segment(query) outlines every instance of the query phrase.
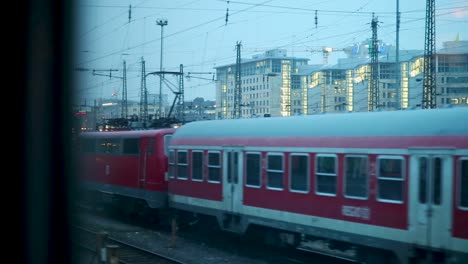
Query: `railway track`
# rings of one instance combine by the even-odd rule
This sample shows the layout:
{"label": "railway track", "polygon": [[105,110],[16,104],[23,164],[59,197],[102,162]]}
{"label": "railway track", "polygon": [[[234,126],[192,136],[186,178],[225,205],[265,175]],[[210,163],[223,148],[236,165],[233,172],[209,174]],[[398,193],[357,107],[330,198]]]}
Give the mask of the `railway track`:
{"label": "railway track", "polygon": [[110,263],[135,264],[147,264],[151,263],[166,264],[187,264],[184,261],[175,259],[166,255],[156,252],[148,250],[123,239],[116,238],[104,232],[98,232],[83,227],[75,226],[72,228],[74,228],[78,238],[77,245],[82,248],[91,251],[94,255],[92,263],[99,263],[103,262]]}
{"label": "railway track", "polygon": [[[83,226],[76,231],[83,234],[78,241],[91,241],[82,244],[96,252],[98,232],[89,229],[100,230],[106,230],[109,234],[107,238],[107,244],[119,245],[121,263],[168,263],[205,264],[225,263],[234,264],[248,263],[255,264],[295,264],[308,263],[349,264],[345,261],[300,251],[282,249],[265,245],[261,242],[245,237],[229,234],[212,229],[209,225],[202,225],[192,230],[187,230],[183,228],[177,232],[175,246],[170,248],[171,230],[163,230],[152,227],[146,227],[142,224],[132,222],[116,220],[115,216],[99,215],[84,213],[79,225]],[[163,252],[162,257],[167,257],[174,262],[157,262],[160,260],[147,259],[146,253],[159,254],[155,251]],[[145,253],[141,256],[134,257],[132,252],[128,253],[119,243],[128,244],[132,247]]]}

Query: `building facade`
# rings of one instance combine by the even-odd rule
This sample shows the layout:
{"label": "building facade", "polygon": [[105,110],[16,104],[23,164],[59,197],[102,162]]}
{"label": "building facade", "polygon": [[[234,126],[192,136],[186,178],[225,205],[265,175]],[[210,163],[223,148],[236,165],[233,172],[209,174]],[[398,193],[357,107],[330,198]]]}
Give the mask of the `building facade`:
{"label": "building facade", "polygon": [[[377,81],[371,81],[372,65],[368,50],[368,40],[344,49],[348,57],[338,60],[337,65],[307,65],[307,59],[288,57],[285,50],[272,50],[246,60],[242,60],[241,67],[241,118],[277,116],[306,115],[318,113],[406,110],[421,107],[423,95],[424,65],[424,50],[400,50],[397,66],[394,49],[391,45],[379,43],[379,57],[377,63]],[[448,105],[468,105],[468,41],[455,41],[443,42],[443,48],[437,51],[435,56],[436,72],[436,107],[444,107]],[[216,119],[232,118],[234,108],[235,64],[216,67],[218,79],[216,86]],[[378,101],[371,105],[371,89],[378,89]]]}
{"label": "building facade", "polygon": [[[254,56],[250,59],[241,59],[241,117],[291,116],[291,97],[292,87],[293,75],[299,71],[299,67],[307,64],[308,59],[300,58],[288,57],[286,50],[280,49],[267,51],[263,54]],[[216,89],[216,103],[217,101],[216,115],[217,119],[233,118],[236,67],[235,63],[234,64],[216,67],[217,78]]]}

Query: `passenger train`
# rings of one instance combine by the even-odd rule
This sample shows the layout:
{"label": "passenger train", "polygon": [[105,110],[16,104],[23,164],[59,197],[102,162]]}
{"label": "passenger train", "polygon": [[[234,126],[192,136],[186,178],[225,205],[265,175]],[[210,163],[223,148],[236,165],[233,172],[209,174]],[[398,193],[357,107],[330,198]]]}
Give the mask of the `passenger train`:
{"label": "passenger train", "polygon": [[277,118],[224,120],[189,123],[176,131],[171,140],[169,151],[169,195],[170,206],[178,209],[216,216],[222,229],[242,233],[255,228],[265,231],[265,235],[278,241],[325,253],[335,253],[358,260],[376,258],[369,252],[378,252],[388,260],[393,257],[403,263],[415,258],[457,261],[467,257],[468,251],[468,123],[465,119],[468,114],[468,108],[332,114]]}
{"label": "passenger train", "polygon": [[[321,114],[307,116],[203,121],[188,123],[174,131],[167,149],[167,164],[160,167],[168,170],[168,207],[197,216],[215,218],[221,229],[241,234],[254,234],[275,245],[287,245],[306,250],[367,263],[412,263],[418,260],[424,260],[430,263],[468,263],[468,123],[465,119],[468,115],[468,108],[456,108],[377,112]],[[101,186],[108,188],[118,184],[105,181],[112,179],[111,173],[99,178]],[[106,172],[105,155],[86,162],[101,162],[100,170]],[[120,175],[138,183],[135,175]],[[118,187],[116,191],[129,190]]]}

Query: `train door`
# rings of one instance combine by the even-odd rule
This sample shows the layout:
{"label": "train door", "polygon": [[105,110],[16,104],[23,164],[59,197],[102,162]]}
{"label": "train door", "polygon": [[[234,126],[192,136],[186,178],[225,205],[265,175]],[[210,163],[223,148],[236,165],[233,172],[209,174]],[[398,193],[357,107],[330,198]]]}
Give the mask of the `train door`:
{"label": "train door", "polygon": [[224,154],[223,162],[223,166],[224,170],[223,177],[223,195],[224,205],[227,210],[232,213],[240,213],[242,208],[242,198],[243,194],[242,189],[242,183],[243,179],[242,174],[242,153],[241,148],[230,147],[222,149]]}
{"label": "train door", "polygon": [[410,219],[410,239],[414,244],[430,248],[449,248],[452,218],[452,206],[453,160],[450,150],[441,150],[419,150],[411,151],[410,164],[409,201],[410,199],[409,215]]}

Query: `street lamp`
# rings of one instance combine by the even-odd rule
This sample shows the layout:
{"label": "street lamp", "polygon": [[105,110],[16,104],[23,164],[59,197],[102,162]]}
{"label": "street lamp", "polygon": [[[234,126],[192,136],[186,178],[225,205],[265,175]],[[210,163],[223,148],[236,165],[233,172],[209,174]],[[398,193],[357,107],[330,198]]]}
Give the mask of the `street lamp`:
{"label": "street lamp", "polygon": [[[167,19],[159,19],[157,20],[156,21],[157,25],[161,26],[161,42],[160,61],[160,70],[162,73],[163,54],[163,27],[167,25],[168,23]],[[162,76],[160,76],[159,103],[159,117],[161,117],[162,113],[162,79],[164,75]]]}

